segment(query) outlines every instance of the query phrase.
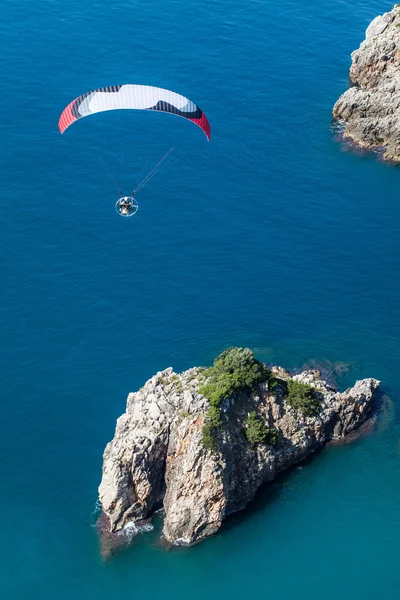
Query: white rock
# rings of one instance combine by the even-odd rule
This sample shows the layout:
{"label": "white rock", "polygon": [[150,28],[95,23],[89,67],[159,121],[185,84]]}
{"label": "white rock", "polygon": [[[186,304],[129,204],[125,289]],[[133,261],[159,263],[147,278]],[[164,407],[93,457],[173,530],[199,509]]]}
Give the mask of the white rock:
{"label": "white rock", "polygon": [[376,36],[380,35],[388,26],[395,18],[395,14],[388,12],[381,16],[378,16],[371,22],[366,31],[366,39]]}
{"label": "white rock", "polygon": [[161,414],[160,408],[158,407],[157,403],[153,401],[149,406],[148,409],[149,414],[150,418],[155,419],[153,420],[158,420]]}
{"label": "white rock", "polygon": [[[243,508],[250,502],[261,485],[272,480],[281,471],[303,459],[333,437],[340,438],[352,431],[365,421],[371,407],[373,394],[379,384],[378,380],[368,379],[356,382],[355,386],[343,393],[334,392],[321,381],[319,372],[314,370],[295,375],[295,379],[317,387],[321,405],[319,414],[311,417],[298,413],[286,403],[280,395],[274,396],[262,384],[254,395],[240,394],[232,401],[223,402],[227,411],[222,411],[223,427],[219,435],[219,452],[213,453],[202,446],[202,430],[208,402],[198,391],[199,383],[189,392],[182,393],[179,386],[197,371],[192,369],[178,377],[169,369],[150,379],[138,393],[128,395],[127,410],[117,421],[115,436],[104,450],[102,479],[99,489],[100,502],[111,531],[118,532],[127,526],[132,527],[146,519],[162,504],[165,512],[164,535],[171,542],[177,544],[190,544],[215,533],[227,515]],[[279,440],[276,448],[266,444],[249,445],[244,433],[245,421],[249,413],[257,410],[268,425],[277,431]],[[272,371],[287,379],[291,376],[280,367]],[[168,374],[168,381],[165,385],[159,382]],[[190,406],[190,417],[182,416]]]}
{"label": "white rock", "polygon": [[334,117],[345,124],[344,136],[351,139],[357,144],[364,148],[381,147],[385,148],[384,158],[396,162],[400,162],[400,116],[398,108],[400,101],[400,72],[399,68],[400,54],[400,11],[398,7],[394,7],[392,11],[374,19],[369,26],[366,33],[366,39],[361,43],[360,48],[352,53],[352,63],[350,69],[350,78],[357,86],[349,89],[339,98],[333,109]]}

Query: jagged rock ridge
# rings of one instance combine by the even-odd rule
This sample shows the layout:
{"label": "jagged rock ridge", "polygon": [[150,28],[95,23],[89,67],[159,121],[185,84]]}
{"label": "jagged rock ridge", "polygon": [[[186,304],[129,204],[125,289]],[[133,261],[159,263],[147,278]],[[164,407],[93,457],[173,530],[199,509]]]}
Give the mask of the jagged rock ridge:
{"label": "jagged rock ridge", "polygon": [[[372,378],[359,381],[353,387],[340,394],[320,379],[320,374],[317,370],[306,371],[292,378],[309,384],[315,389],[321,404],[317,416],[306,416],[296,411],[288,405],[279,385],[272,390],[268,383],[258,384],[255,395],[242,393],[222,401],[221,410],[224,424],[218,453],[203,448],[201,431],[209,401],[197,391],[204,382],[204,369],[193,368],[178,375],[170,368],[156,374],[138,392],[129,394],[126,411],[117,421],[115,436],[105,449],[103,463],[103,475],[99,490],[103,513],[103,525],[112,532],[122,531],[128,524],[139,523],[151,517],[158,508],[163,507],[165,516],[163,534],[169,542],[177,544],[191,544],[215,533],[228,515],[245,507],[262,484],[273,480],[278,473],[303,459],[333,438],[340,438],[351,432],[365,421],[371,409],[373,395],[380,382]],[[244,433],[243,425],[246,415],[255,410],[278,434],[278,442],[275,447],[265,444],[249,444]],[[273,368],[272,372],[277,377],[288,380],[292,377],[282,368]]]}
{"label": "jagged rock ridge", "polygon": [[350,70],[350,79],[355,84],[340,97],[333,108],[333,116],[344,124],[344,136],[351,139],[358,145],[364,148],[380,147],[384,149],[383,158],[395,162],[400,162],[400,5],[395,5],[391,11],[375,18],[366,30],[366,38],[357,50],[351,54],[352,62]]}

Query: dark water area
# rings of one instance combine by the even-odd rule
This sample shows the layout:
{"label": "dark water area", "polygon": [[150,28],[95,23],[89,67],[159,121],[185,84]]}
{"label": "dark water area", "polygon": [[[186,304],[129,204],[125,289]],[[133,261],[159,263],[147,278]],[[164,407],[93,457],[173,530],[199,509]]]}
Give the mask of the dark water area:
{"label": "dark water area", "polygon": [[[348,85],[349,54],[358,46],[371,19],[392,7],[376,0],[296,2],[229,1],[102,2],[4,1],[0,28],[3,86],[1,207],[0,306],[2,384],[0,453],[2,460],[0,507],[2,517],[1,598],[37,599],[181,598],[259,597],[392,600],[398,597],[400,470],[399,466],[400,326],[399,169],[379,162],[374,155],[350,152],[335,139],[330,108]],[[229,345],[251,346],[259,359],[294,369],[309,361],[352,365],[338,376],[342,388],[367,375],[379,378],[394,405],[382,416],[374,433],[348,446],[329,448],[261,493],[253,507],[209,541],[189,549],[167,551],[158,544],[158,530],[138,536],[130,549],[107,561],[101,559],[93,520],[104,445],[110,440],[127,395],[157,371],[172,365],[177,370],[210,363],[215,355]],[[65,104],[89,89],[128,82],[168,87],[195,100],[208,116],[212,129],[211,142],[191,123],[162,114],[120,110],[83,119],[60,137],[56,123]],[[140,209],[133,219],[122,219],[114,212],[117,191],[98,158],[99,152],[124,190],[131,190],[173,144],[176,150],[138,196]]]}

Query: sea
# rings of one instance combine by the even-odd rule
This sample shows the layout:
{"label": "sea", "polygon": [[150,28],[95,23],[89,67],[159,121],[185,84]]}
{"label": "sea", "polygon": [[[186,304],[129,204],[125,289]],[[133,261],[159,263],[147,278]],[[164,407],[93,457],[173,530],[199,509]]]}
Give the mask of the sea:
{"label": "sea", "polygon": [[[361,153],[343,143],[331,117],[332,106],[349,85],[350,53],[360,45],[370,20],[392,7],[379,0],[112,0],[3,0],[0,33],[2,73],[0,252],[1,301],[0,506],[0,597],[5,600],[215,599],[398,600],[400,593],[400,302],[400,169],[383,163],[376,153]],[[160,516],[152,531],[135,535],[129,548],[105,559],[102,555],[95,526],[103,449],[113,435],[116,419],[124,410],[127,396],[157,372],[171,366],[178,372],[196,365],[209,366],[218,353],[232,345],[252,348],[258,359],[292,369],[321,364],[343,389],[364,377],[380,378],[385,401],[373,432],[353,443],[327,449],[261,490],[247,510],[231,518],[216,536],[191,548],[165,549],[160,542]],[[194,100],[207,115],[213,132],[209,144],[201,130],[186,120],[155,112],[113,110],[76,122],[61,136],[56,125],[63,108],[74,98],[97,87],[138,82],[171,89]],[[114,209],[120,193],[129,194],[172,146],[173,150],[138,196],[139,210],[133,218],[121,218]]]}

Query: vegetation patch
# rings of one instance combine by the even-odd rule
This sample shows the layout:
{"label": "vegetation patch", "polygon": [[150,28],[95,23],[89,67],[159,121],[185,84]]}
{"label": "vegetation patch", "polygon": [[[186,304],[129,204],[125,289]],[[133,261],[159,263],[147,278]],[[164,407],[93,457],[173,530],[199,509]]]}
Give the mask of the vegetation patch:
{"label": "vegetation patch", "polygon": [[210,422],[206,421],[202,429],[202,443],[204,448],[214,453],[218,451],[218,441],[217,432]]}
{"label": "vegetation patch", "polygon": [[222,421],[221,417],[220,408],[215,406],[210,406],[210,407],[205,416],[205,422],[203,426],[202,433],[202,442],[204,447],[215,453],[218,449],[218,433],[222,428]]}
{"label": "vegetation patch", "polygon": [[199,392],[206,396],[211,405],[218,406],[222,400],[242,391],[253,392],[257,384],[268,380],[270,372],[265,365],[257,360],[250,349],[232,347],[220,354],[214,361],[214,365],[206,371],[207,383],[200,388]]}
{"label": "vegetation patch", "polygon": [[247,439],[249,443],[253,445],[259,443],[271,445],[276,445],[278,439],[277,430],[267,427],[260,416],[258,416],[255,412],[251,412],[248,416],[245,422],[245,434]]}
{"label": "vegetation patch", "polygon": [[308,416],[312,416],[318,413],[320,406],[320,404],[315,395],[314,389],[309,385],[294,379],[287,381],[287,391],[286,402],[293,408],[303,413]]}
{"label": "vegetation patch", "polygon": [[272,376],[269,380],[269,390],[271,393],[275,393],[279,391],[280,391],[284,394],[282,395],[287,395],[287,381],[277,377]]}
{"label": "vegetation patch", "polygon": [[229,398],[240,392],[253,392],[257,384],[268,380],[270,372],[264,364],[255,359],[253,352],[249,349],[231,347],[215,358],[213,366],[206,370],[207,383],[198,389],[210,402],[210,407],[205,416],[205,422],[202,433],[202,439],[204,447],[213,451],[218,450],[218,432],[222,427],[220,405],[223,399]]}

